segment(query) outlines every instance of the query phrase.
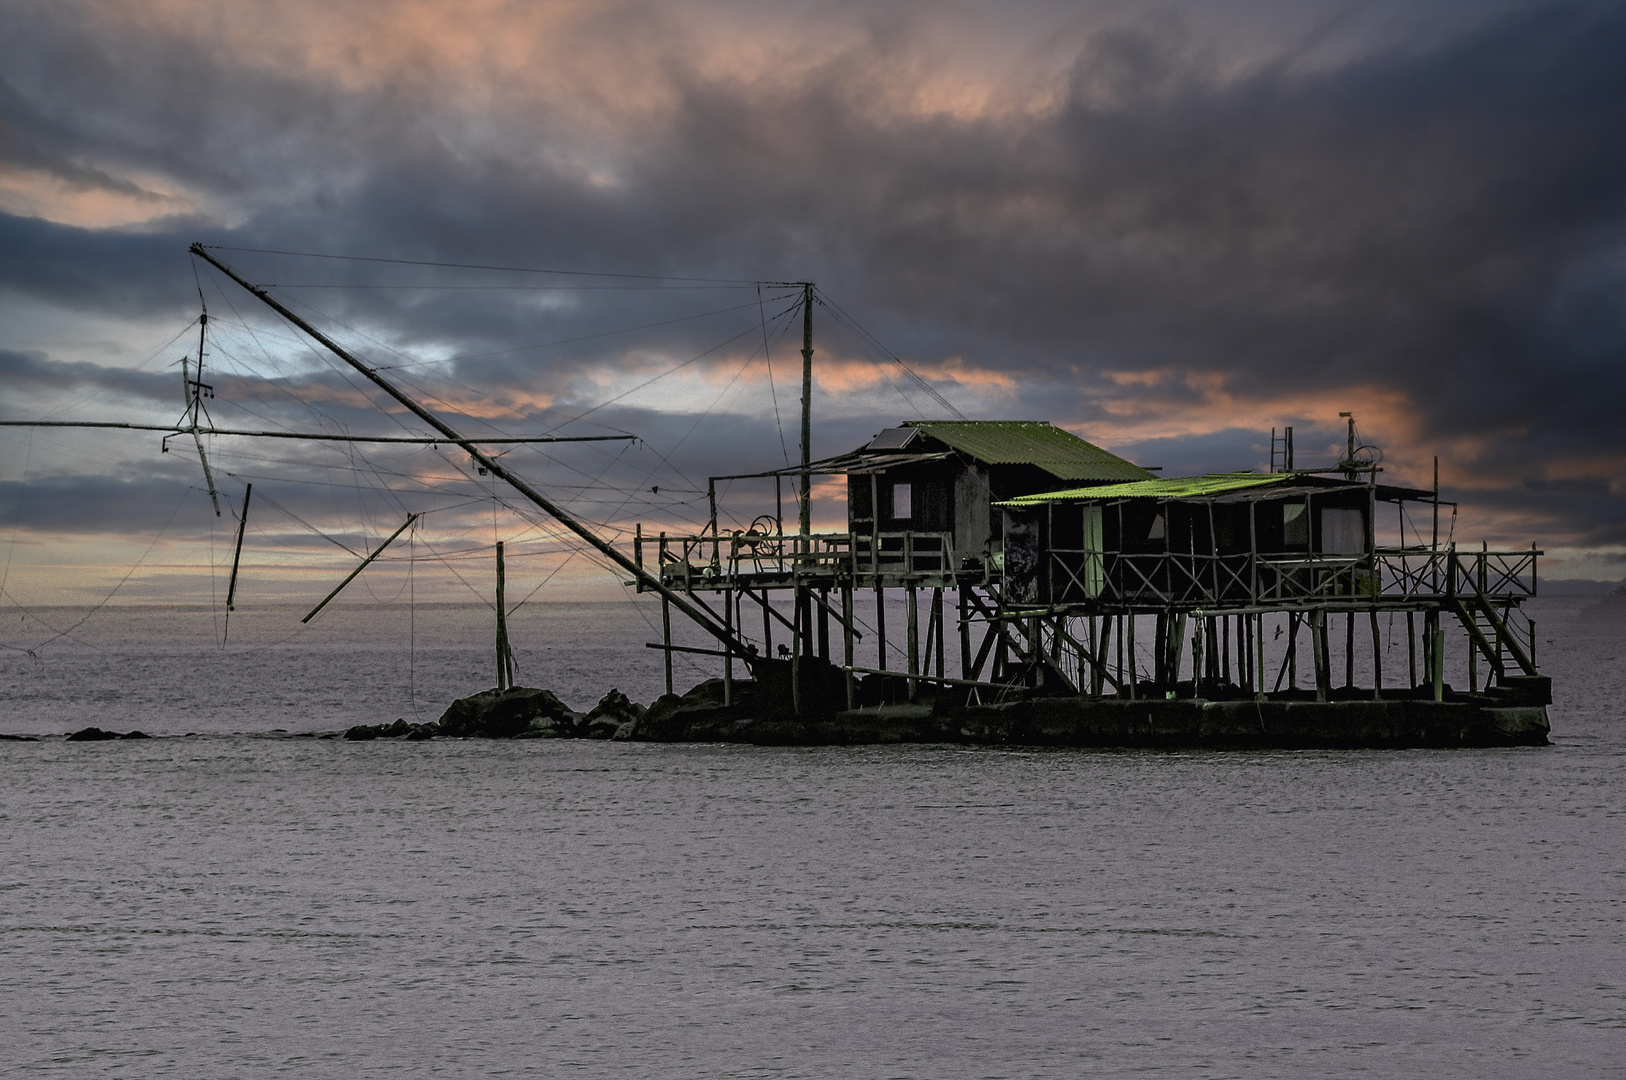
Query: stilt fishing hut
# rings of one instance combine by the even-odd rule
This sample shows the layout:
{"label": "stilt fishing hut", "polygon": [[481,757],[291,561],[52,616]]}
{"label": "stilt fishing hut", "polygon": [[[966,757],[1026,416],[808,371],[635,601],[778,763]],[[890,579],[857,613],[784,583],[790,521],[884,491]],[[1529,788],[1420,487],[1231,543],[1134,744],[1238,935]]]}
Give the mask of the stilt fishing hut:
{"label": "stilt fishing hut", "polygon": [[[724,532],[718,528],[716,492],[718,482],[770,478],[776,482],[776,504],[782,506],[783,481],[803,475],[800,467],[710,478],[711,521],[702,534],[653,536],[660,579],[670,587],[719,594],[729,626],[742,626],[741,601],[761,609],[765,654],[773,651],[776,623],[780,624],[781,649],[798,669],[803,658],[832,663],[830,622],[834,618],[843,633],[842,666],[853,673],[888,674],[887,591],[902,592],[907,629],[900,649],[907,665],[900,674],[912,681],[935,662],[937,680],[945,680],[944,590],[959,590],[963,660],[969,663],[970,610],[988,608],[970,589],[997,590],[1002,574],[1001,516],[996,500],[1082,485],[1151,480],[1155,474],[1045,421],[921,421],[886,429],[852,452],[807,463],[806,476],[843,476],[847,494],[847,528],[844,532],[786,534],[781,514],[759,516],[750,528]],[[874,593],[875,668],[855,664],[855,646],[864,635],[854,624],[854,590]],[[784,617],[771,601],[789,591],[794,617]],[[697,650],[673,645],[668,637],[659,647],[670,654]],[[922,595],[928,598],[924,642],[920,627]],[[638,559],[641,566],[648,541],[639,530]]]}
{"label": "stilt fishing hut", "polygon": [[[1391,506],[1403,535],[1407,503],[1437,506],[1436,492],[1377,483],[1375,466],[1360,480],[1346,466],[1340,475],[1310,472],[1217,474],[1136,482],[1019,497],[1002,503],[1006,574],[998,617],[1023,629],[1030,646],[1067,657],[1090,693],[1195,697],[1298,693],[1300,643],[1309,645],[1314,698],[1424,694],[1443,701],[1446,652],[1442,615],[1460,624],[1469,647],[1465,657],[1470,693],[1494,685],[1522,699],[1547,704],[1547,682],[1536,672],[1534,628],[1514,615],[1536,588],[1537,550],[1459,552],[1455,544],[1424,543],[1381,547],[1376,541],[1378,515]],[[1385,646],[1380,617],[1404,616],[1407,643],[1405,683],[1384,672]],[[1137,615],[1153,623],[1149,671],[1135,664]],[[1342,686],[1336,687],[1329,641],[1341,620],[1344,632]],[[1267,647],[1269,631],[1285,622],[1285,648]],[[1357,659],[1367,682],[1357,686]]]}

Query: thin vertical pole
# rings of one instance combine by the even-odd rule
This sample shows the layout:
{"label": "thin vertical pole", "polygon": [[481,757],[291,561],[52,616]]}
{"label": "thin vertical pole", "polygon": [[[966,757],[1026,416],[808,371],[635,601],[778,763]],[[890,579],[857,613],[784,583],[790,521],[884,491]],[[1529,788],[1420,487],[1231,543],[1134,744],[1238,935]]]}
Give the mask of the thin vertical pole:
{"label": "thin vertical pole", "polygon": [[662,616],[663,644],[667,647],[663,649],[665,684],[665,693],[671,696],[674,692],[673,669],[671,643],[670,601],[663,593],[662,602]]}
{"label": "thin vertical pole", "polygon": [[876,601],[876,625],[877,653],[878,657],[877,666],[879,670],[885,671],[887,667],[885,611],[884,593],[880,577],[876,575],[874,588]]}
{"label": "thin vertical pole", "polygon": [[812,363],[813,354],[812,331],[813,283],[803,283],[803,360],[801,408],[800,533],[803,538],[810,536],[810,470]]}
{"label": "thin vertical pole", "polygon": [[1349,611],[1346,616],[1346,653],[1345,660],[1346,678],[1345,687],[1354,688],[1354,643],[1355,639],[1354,626],[1354,611]]}
{"label": "thin vertical pole", "polygon": [[1432,609],[1425,612],[1424,627],[1429,680],[1432,685],[1433,700],[1437,702],[1443,701],[1444,634],[1439,622],[1439,609]]}
{"label": "thin vertical pole", "polygon": [[1130,700],[1136,699],[1138,691],[1138,678],[1136,652],[1136,622],[1135,615],[1132,610],[1127,616],[1128,683]]}
{"label": "thin vertical pole", "polygon": [[1376,608],[1371,608],[1369,612],[1370,623],[1373,645],[1373,699],[1378,701],[1381,697],[1382,679],[1382,653],[1378,614]]}
{"label": "thin vertical pole", "polygon": [[829,586],[820,586],[819,599],[817,611],[818,658],[828,663],[830,650],[829,619]]}
{"label": "thin vertical pole", "polygon": [[507,690],[511,685],[511,658],[509,651],[506,617],[504,545],[502,541],[496,541],[496,650],[498,690]]}
{"label": "thin vertical pole", "polygon": [[[1478,677],[1478,650],[1471,637],[1467,644],[1468,671],[1469,693],[1477,693],[1479,688]],[[1470,618],[1477,618],[1476,611],[1470,611]]]}
{"label": "thin vertical pole", "polygon": [[763,658],[771,659],[773,655],[772,630],[771,614],[769,604],[769,593],[765,584],[762,589],[761,601],[762,609],[764,645]]}
{"label": "thin vertical pole", "polygon": [[1256,653],[1256,673],[1255,684],[1256,696],[1258,700],[1264,700],[1266,693],[1266,670],[1264,613],[1257,614]]}
{"label": "thin vertical pole", "polygon": [[[802,715],[801,687],[801,657],[805,644],[803,587],[798,577],[794,586],[791,652],[791,677],[793,712],[798,717]],[[798,575],[798,571],[793,568],[792,575]]]}
{"label": "thin vertical pole", "polygon": [[911,581],[906,585],[907,651],[907,673],[911,677],[908,684],[908,692],[912,701],[918,685],[913,677],[920,674],[918,630],[918,598],[916,585]]}
{"label": "thin vertical pole", "polygon": [[1118,631],[1116,638],[1116,668],[1120,692],[1124,684],[1124,623],[1125,615],[1117,615]]}
{"label": "thin vertical pole", "polygon": [[1431,543],[1430,573],[1433,593],[1439,592],[1437,552],[1439,547],[1439,476],[1438,454],[1433,457],[1433,519]]}
{"label": "thin vertical pole", "polygon": [[[844,582],[841,589],[843,628],[843,662],[845,667],[850,669],[854,664],[854,648],[853,625],[854,620],[853,589],[851,582]],[[844,672],[847,709],[855,708],[855,679],[853,673],[849,670]]]}
{"label": "thin vertical pole", "polygon": [[1408,610],[1406,614],[1407,624],[1409,686],[1414,690],[1418,686],[1417,669],[1415,618],[1415,612]]}
{"label": "thin vertical pole", "polygon": [[960,678],[965,679],[970,678],[969,672],[971,668],[970,613],[969,586],[961,585],[959,589],[958,606],[958,625],[960,645]]}
{"label": "thin vertical pole", "polygon": [[1302,620],[1298,613],[1290,613],[1289,618],[1288,662],[1289,682],[1289,690],[1297,690],[1297,649],[1296,642],[1300,624]]}
{"label": "thin vertical pole", "polygon": [[[733,690],[733,665],[734,657],[733,650],[724,650],[724,706],[732,706]],[[733,589],[725,589],[723,593],[724,627],[732,633],[735,623],[735,602]]]}
{"label": "thin vertical pole", "polygon": [[1329,658],[1327,652],[1327,641],[1326,612],[1324,608],[1315,608],[1310,615],[1311,644],[1315,673],[1317,700],[1323,702],[1328,700],[1330,685]]}
{"label": "thin vertical pole", "polygon": [[937,628],[935,664],[936,668],[936,676],[940,679],[945,677],[945,661],[943,588],[934,586],[932,600],[932,619]]}

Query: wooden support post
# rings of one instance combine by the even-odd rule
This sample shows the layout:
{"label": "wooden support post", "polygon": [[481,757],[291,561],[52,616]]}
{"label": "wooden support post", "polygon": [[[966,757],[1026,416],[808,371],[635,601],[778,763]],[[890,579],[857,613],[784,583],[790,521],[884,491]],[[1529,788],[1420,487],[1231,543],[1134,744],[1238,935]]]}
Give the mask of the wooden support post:
{"label": "wooden support post", "polygon": [[1346,649],[1345,660],[1346,688],[1354,689],[1354,645],[1355,639],[1354,624],[1355,612],[1351,611],[1346,614]]}
{"label": "wooden support post", "polygon": [[995,642],[992,676],[994,681],[1001,682],[1005,681],[1008,662],[1009,647],[1002,604],[996,611],[990,623],[990,630]]}
{"label": "wooden support post", "polygon": [[1317,701],[1324,702],[1329,699],[1330,687],[1329,658],[1327,650],[1327,622],[1325,609],[1317,608],[1310,612],[1311,645],[1315,670]]}
{"label": "wooden support post", "polygon": [[1417,674],[1416,637],[1414,612],[1409,610],[1406,614],[1407,626],[1409,687],[1415,690],[1419,684]]}
{"label": "wooden support post", "polygon": [[1228,685],[1233,685],[1230,641],[1231,637],[1230,628],[1230,619],[1222,615],[1218,620],[1220,628],[1220,677],[1222,682]]}
{"label": "wooden support post", "polygon": [[1184,641],[1187,622],[1187,615],[1178,612],[1170,620],[1170,639],[1167,664],[1169,669],[1167,690],[1173,690],[1179,681],[1184,649]]}
{"label": "wooden support post", "polygon": [[820,586],[819,601],[817,608],[817,620],[818,658],[828,664],[830,652],[829,617],[829,586]]}
{"label": "wooden support post", "polygon": [[907,673],[910,677],[908,684],[908,696],[913,700],[918,684],[913,677],[919,675],[918,598],[916,587],[912,581],[906,585],[906,647]]}
{"label": "wooden support post", "polygon": [[1125,615],[1119,614],[1115,619],[1117,631],[1115,635],[1117,685],[1119,694],[1121,695],[1125,685],[1124,657],[1125,653],[1124,641],[1125,623]]}
{"label": "wooden support post", "polygon": [[[1467,649],[1468,684],[1470,693],[1477,693],[1479,689],[1478,674],[1478,650],[1470,639]],[[1477,612],[1473,609],[1468,609],[1468,616],[1470,620],[1477,620]]]}
{"label": "wooden support post", "polygon": [[1434,646],[1433,631],[1433,620],[1429,611],[1424,611],[1421,651],[1423,667],[1422,681],[1416,684],[1418,689],[1432,685],[1433,677],[1433,650]]}
{"label": "wooden support post", "polygon": [[671,632],[670,605],[669,599],[663,593],[662,600],[662,615],[663,645],[667,647],[663,649],[665,688],[666,695],[672,695],[674,691]]}
{"label": "wooden support post", "polygon": [[1370,625],[1373,644],[1373,699],[1378,701],[1381,697],[1382,677],[1382,654],[1381,639],[1377,609],[1373,608],[1369,610]]}
{"label": "wooden support post", "polygon": [[935,674],[940,679],[945,677],[945,638],[943,591],[942,587],[934,587],[932,598],[932,612],[931,619],[937,629],[935,663]]}
{"label": "wooden support post", "polygon": [[[1129,691],[1128,697],[1132,700],[1136,699],[1138,694],[1138,677],[1136,651],[1136,622],[1135,615],[1132,610],[1127,616],[1128,685]],[[1123,641],[1122,635],[1119,641]]]}
{"label": "wooden support post", "polygon": [[874,588],[876,603],[876,632],[878,657],[877,664],[877,669],[881,671],[887,670],[885,607],[884,591],[877,574]]}
{"label": "wooden support post", "polygon": [[[853,588],[850,581],[842,584],[841,589],[843,636],[843,667],[849,669],[855,664],[853,627],[854,619]],[[855,675],[848,669],[845,673],[846,704],[849,710],[855,707]]]}
{"label": "wooden support post", "polygon": [[1444,631],[1440,624],[1440,609],[1432,609],[1425,613],[1425,633],[1429,665],[1429,679],[1432,686],[1433,700],[1437,702],[1443,701],[1444,681],[1443,677],[1444,661]]}
{"label": "wooden support post", "polygon": [[972,667],[970,629],[970,611],[969,586],[961,585],[959,589],[958,604],[958,625],[960,644],[960,678],[969,679],[973,677],[970,673]]}
{"label": "wooden support post", "polygon": [[1257,630],[1255,635],[1256,645],[1256,669],[1254,682],[1256,690],[1256,699],[1264,700],[1266,693],[1266,670],[1264,613],[1260,612],[1256,617],[1257,621]]}
{"label": "wooden support post", "polygon": [[1289,615],[1289,636],[1287,661],[1289,680],[1289,690],[1297,690],[1297,649],[1296,640],[1300,624],[1302,619],[1296,612]]}
{"label": "wooden support post", "polygon": [[771,659],[773,655],[773,648],[771,622],[772,612],[769,601],[769,591],[765,585],[761,592],[760,602],[762,609],[764,648],[763,655],[765,659]]}
{"label": "wooden support post", "polygon": [[1168,642],[1170,631],[1168,612],[1161,611],[1156,614],[1154,630],[1153,681],[1158,688],[1166,688],[1166,684],[1170,681],[1168,658],[1169,653]]}
{"label": "wooden support post", "polygon": [[[731,650],[725,650],[724,663],[724,706],[730,706],[733,702],[733,665],[734,657]],[[733,590],[729,588],[723,592],[724,622],[725,628],[732,632],[735,624],[736,598]]]}
{"label": "wooden support post", "polygon": [[506,620],[504,543],[496,541],[496,641],[497,687],[499,691],[505,691],[511,687],[512,660],[510,656]]}
{"label": "wooden support post", "polygon": [[[800,717],[802,713],[801,694],[801,659],[805,641],[804,630],[802,585],[798,579],[794,587],[793,604],[793,621],[792,638],[790,647],[792,702],[794,715]],[[798,572],[793,569],[793,576]]]}
{"label": "wooden support post", "polygon": [[1236,615],[1236,632],[1240,680],[1238,688],[1247,693],[1252,689],[1252,673],[1250,625],[1246,615]]}
{"label": "wooden support post", "polygon": [[1202,697],[1204,669],[1208,659],[1204,647],[1205,643],[1202,630],[1202,620],[1199,616],[1195,621],[1195,627],[1190,637],[1193,691],[1193,697]]}

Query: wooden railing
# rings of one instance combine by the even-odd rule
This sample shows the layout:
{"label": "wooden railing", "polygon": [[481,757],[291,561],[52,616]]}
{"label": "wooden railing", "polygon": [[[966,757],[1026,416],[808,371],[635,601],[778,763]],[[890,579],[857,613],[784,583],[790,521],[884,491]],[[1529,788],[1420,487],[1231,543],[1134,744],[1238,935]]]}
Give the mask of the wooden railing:
{"label": "wooden railing", "polygon": [[1536,594],[1538,550],[1460,552],[1447,548],[1434,551],[1411,549],[1379,549],[1371,555],[1331,555],[1314,553],[1220,554],[1177,552],[1129,553],[1050,548],[1044,570],[1024,593],[1024,582],[1007,580],[1011,597],[1042,605],[1097,602],[1166,606],[1271,605],[1344,598],[1382,600],[1434,597],[1528,597]]}
{"label": "wooden railing", "polygon": [[950,532],[886,532],[875,534],[823,533],[808,535],[737,531],[733,533],[685,535],[660,533],[653,537],[640,536],[635,541],[635,561],[642,567],[646,548],[654,546],[657,570],[664,582],[689,587],[709,587],[720,578],[786,578],[838,574],[856,579],[878,576],[930,576],[952,573],[958,566]]}

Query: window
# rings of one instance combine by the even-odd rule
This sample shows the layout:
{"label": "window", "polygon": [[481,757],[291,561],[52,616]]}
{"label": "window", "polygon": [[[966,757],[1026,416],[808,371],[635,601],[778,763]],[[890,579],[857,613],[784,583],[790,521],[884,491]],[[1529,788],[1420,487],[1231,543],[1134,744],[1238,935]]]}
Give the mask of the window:
{"label": "window", "polygon": [[1321,512],[1321,552],[1325,554],[1342,555],[1361,555],[1365,549],[1365,525],[1363,512],[1357,508],[1324,507]]}
{"label": "window", "polygon": [[892,518],[896,520],[908,520],[912,518],[912,485],[907,483],[899,483],[892,486]]}
{"label": "window", "polygon": [[1165,518],[1162,513],[1158,513],[1154,518],[1150,527],[1147,540],[1162,540],[1166,538],[1166,529]]}
{"label": "window", "polygon": [[1309,519],[1304,503],[1283,504],[1283,542],[1285,547],[1308,549],[1310,540],[1308,527]]}

